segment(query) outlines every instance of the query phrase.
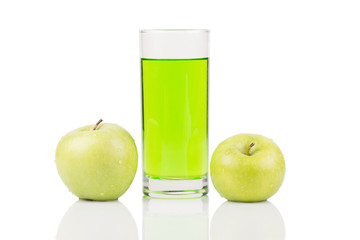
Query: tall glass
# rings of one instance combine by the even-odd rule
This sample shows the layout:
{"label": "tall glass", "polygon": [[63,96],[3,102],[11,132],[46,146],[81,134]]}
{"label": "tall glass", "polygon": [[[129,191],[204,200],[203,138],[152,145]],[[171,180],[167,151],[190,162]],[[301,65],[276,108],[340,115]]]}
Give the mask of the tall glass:
{"label": "tall glass", "polygon": [[207,194],[208,152],[208,46],[209,30],[142,30],[140,33],[142,81],[142,106],[143,128],[143,169],[144,173],[143,192],[150,197],[171,198],[187,198],[200,197]]}

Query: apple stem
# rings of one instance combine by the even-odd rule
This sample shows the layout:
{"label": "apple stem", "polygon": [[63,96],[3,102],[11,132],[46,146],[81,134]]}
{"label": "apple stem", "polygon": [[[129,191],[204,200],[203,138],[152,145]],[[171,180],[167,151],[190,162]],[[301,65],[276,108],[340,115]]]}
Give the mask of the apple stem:
{"label": "apple stem", "polygon": [[250,154],[249,154],[251,149],[255,144],[253,141],[249,146],[246,152],[246,155],[250,156]]}
{"label": "apple stem", "polygon": [[96,130],[99,125],[103,120],[101,118],[94,126],[92,130]]}

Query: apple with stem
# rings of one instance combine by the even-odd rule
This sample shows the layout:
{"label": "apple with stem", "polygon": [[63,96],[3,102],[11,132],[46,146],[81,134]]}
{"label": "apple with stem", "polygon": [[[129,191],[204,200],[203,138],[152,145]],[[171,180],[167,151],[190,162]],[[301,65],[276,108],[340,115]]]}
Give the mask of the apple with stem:
{"label": "apple with stem", "polygon": [[91,125],[79,128],[70,132],[61,138],[57,146],[56,153],[56,163],[58,172],[61,178],[70,191],[81,199],[85,199],[102,201],[118,199],[130,186],[134,178],[137,169],[138,161],[137,149],[134,141],[130,134],[124,129],[116,124],[107,123],[103,123],[101,118],[95,125]]}
{"label": "apple with stem", "polygon": [[285,173],[285,163],[283,155],[278,146],[270,139],[260,135],[250,134],[238,134],[227,139],[218,145],[212,156],[210,167],[211,178],[214,186],[221,196],[231,201],[252,202],[264,201],[276,193],[280,187],[283,181]]}

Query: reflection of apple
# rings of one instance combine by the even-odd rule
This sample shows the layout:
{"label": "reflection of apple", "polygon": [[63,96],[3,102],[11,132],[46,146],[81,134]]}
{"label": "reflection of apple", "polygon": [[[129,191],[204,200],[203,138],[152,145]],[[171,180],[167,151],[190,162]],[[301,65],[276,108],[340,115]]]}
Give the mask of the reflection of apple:
{"label": "reflection of apple", "polygon": [[236,240],[240,239],[257,240],[261,240],[265,239],[272,240],[285,240],[285,227],[284,222],[280,213],[270,202],[264,201],[266,202],[252,203],[245,203],[225,202],[218,208],[213,217],[211,224],[211,240]]}
{"label": "reflection of apple", "polygon": [[221,196],[231,201],[236,201],[251,202],[262,201],[267,199],[277,192],[283,182],[285,171],[285,164],[283,156],[279,148],[272,140],[260,135],[248,134],[240,134],[228,138],[219,145],[214,152],[211,160],[210,169],[212,181],[216,189]]}
{"label": "reflection of apple", "polygon": [[138,234],[136,224],[131,214],[125,206],[118,201],[106,202],[95,202],[79,200],[72,205],[67,212],[59,225],[56,240],[77,240],[106,239],[117,239],[138,240]]}
{"label": "reflection of apple", "polygon": [[130,186],[134,178],[137,168],[138,155],[135,143],[132,137],[126,130],[115,124],[106,123],[100,124],[101,120],[96,125],[86,126],[75,130],[63,136],[58,144],[56,152],[56,161],[58,172],[61,178],[70,191],[82,199],[101,200],[99,201],[118,199]]}

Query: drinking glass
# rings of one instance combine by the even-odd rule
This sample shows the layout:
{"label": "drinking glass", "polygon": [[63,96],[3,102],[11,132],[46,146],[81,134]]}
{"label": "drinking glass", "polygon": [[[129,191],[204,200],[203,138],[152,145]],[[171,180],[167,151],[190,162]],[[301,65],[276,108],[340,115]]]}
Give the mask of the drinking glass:
{"label": "drinking glass", "polygon": [[207,179],[208,171],[208,47],[209,31],[201,29],[168,29],[164,30],[140,30],[142,97],[143,149],[143,193],[151,197],[168,198],[192,198],[204,196],[208,191],[208,183]]}

